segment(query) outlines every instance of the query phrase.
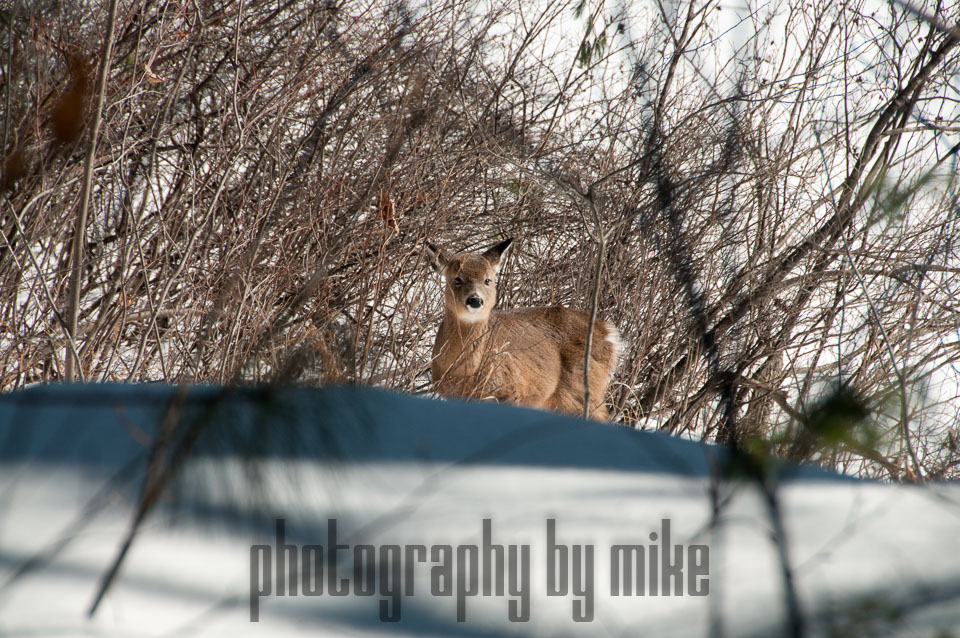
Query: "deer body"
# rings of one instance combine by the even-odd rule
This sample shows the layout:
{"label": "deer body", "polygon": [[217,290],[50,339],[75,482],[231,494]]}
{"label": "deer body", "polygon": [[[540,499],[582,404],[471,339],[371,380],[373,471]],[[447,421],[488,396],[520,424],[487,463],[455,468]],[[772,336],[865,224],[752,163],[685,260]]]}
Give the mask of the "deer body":
{"label": "deer body", "polygon": [[[496,245],[481,254],[461,254],[449,258],[440,250],[428,244],[429,251],[445,282],[445,305],[444,316],[435,341],[432,374],[435,389],[442,395],[479,399],[488,398],[578,415],[582,413],[584,401],[583,368],[589,315],[585,312],[559,307],[543,307],[512,310],[492,310],[496,300],[495,282],[503,257],[511,246],[512,239]],[[597,321],[594,326],[589,377],[590,416],[606,420],[605,393],[622,348],[618,329],[608,321]]]}

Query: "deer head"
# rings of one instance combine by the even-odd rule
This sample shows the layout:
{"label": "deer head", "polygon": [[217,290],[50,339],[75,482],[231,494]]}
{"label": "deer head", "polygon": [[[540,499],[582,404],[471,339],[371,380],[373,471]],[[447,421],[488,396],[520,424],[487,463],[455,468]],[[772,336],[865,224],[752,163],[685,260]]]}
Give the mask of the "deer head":
{"label": "deer head", "polygon": [[513,237],[491,247],[482,253],[461,253],[449,258],[445,251],[427,242],[427,249],[432,266],[441,274],[445,283],[445,306],[447,311],[459,321],[467,323],[476,323],[488,320],[490,313],[496,302],[496,279],[501,266],[513,243]]}

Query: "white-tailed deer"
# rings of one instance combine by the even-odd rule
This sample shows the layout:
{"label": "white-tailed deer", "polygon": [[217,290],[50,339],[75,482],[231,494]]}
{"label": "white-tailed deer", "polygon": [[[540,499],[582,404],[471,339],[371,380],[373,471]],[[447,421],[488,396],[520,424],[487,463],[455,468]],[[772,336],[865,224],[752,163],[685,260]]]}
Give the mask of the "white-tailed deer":
{"label": "white-tailed deer", "polygon": [[[583,370],[589,314],[562,307],[540,307],[511,310],[495,310],[497,273],[514,240],[509,238],[480,253],[464,253],[451,256],[428,242],[427,246],[432,265],[444,278],[445,298],[444,316],[435,341],[432,374],[434,387],[441,395],[480,399],[489,398],[576,415],[582,414],[584,402]],[[589,374],[590,416],[601,421],[608,418],[604,395],[622,349],[619,331],[611,322],[597,321],[594,326]]]}

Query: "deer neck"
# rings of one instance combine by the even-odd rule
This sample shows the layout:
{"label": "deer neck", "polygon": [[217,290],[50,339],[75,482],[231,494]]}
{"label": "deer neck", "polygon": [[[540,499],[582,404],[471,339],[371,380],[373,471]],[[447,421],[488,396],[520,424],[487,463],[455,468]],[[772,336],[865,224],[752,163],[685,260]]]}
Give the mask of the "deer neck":
{"label": "deer neck", "polygon": [[459,319],[457,315],[449,309],[445,309],[443,320],[439,330],[447,344],[440,356],[451,358],[451,363],[457,359],[459,364],[471,367],[475,365],[481,354],[489,335],[490,317],[473,322],[469,322]]}

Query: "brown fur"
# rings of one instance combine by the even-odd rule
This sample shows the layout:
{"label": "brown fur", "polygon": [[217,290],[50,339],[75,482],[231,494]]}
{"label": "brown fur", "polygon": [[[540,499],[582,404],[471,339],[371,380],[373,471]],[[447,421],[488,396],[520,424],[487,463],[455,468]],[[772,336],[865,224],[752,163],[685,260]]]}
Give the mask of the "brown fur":
{"label": "brown fur", "polygon": [[[504,255],[511,246],[512,239],[492,247],[482,254],[465,253],[448,258],[444,252],[428,244],[434,265],[444,278],[445,312],[435,343],[432,375],[435,388],[441,395],[480,399],[489,398],[576,415],[582,414],[584,398],[583,385],[583,365],[589,316],[585,312],[559,307],[542,307],[511,310],[491,310],[496,302],[496,277]],[[597,321],[594,326],[589,381],[591,418],[605,420],[609,416],[604,402],[607,387],[619,357],[620,337],[615,325],[605,321]],[[469,299],[482,305],[471,313]]]}

